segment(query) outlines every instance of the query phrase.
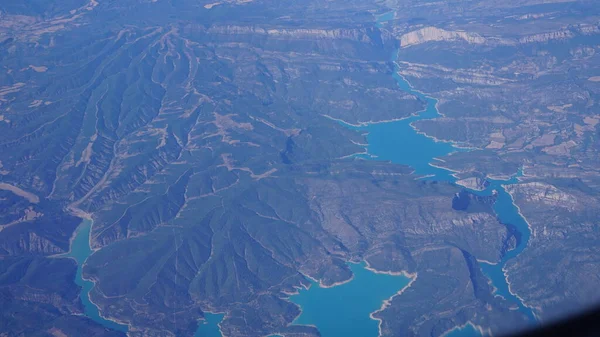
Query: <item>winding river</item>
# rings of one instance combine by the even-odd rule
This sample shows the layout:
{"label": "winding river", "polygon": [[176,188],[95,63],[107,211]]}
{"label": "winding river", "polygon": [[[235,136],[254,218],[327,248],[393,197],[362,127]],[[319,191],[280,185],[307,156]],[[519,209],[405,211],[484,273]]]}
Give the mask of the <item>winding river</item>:
{"label": "winding river", "polygon": [[[92,225],[92,221],[85,218],[77,229],[71,243],[70,252],[58,257],[67,257],[72,258],[76,261],[78,266],[75,278],[75,283],[82,288],[80,295],[80,299],[84,307],[84,315],[106,328],[124,332],[128,331],[127,325],[120,324],[114,321],[103,318],[100,313],[98,308],[90,299],[90,292],[94,286],[93,282],[83,278],[82,273],[82,268],[86,260],[93,252],[90,246],[90,234]],[[194,337],[222,337],[219,325],[225,314],[219,314],[205,313],[205,320],[200,322]]]}
{"label": "winding river", "polygon": [[[407,165],[415,169],[415,174],[423,176],[433,180],[455,183],[457,179],[453,176],[451,171],[431,164],[436,162],[436,158],[458,151],[464,151],[463,149],[455,148],[451,143],[439,141],[417,132],[411,124],[417,120],[430,119],[440,116],[437,107],[437,100],[413,89],[407,81],[395,71],[394,77],[402,89],[416,96],[427,103],[426,109],[417,115],[403,120],[369,125],[358,128],[368,131],[368,155],[379,160],[389,160],[395,163]],[[490,279],[496,290],[496,294],[516,303],[521,311],[527,315],[531,320],[535,321],[534,315],[530,308],[526,307],[519,298],[510,292],[503,269],[507,261],[515,257],[523,251],[527,245],[530,235],[529,225],[520,213],[511,196],[506,191],[503,186],[518,183],[518,172],[510,179],[504,180],[486,179],[490,183],[484,191],[469,191],[481,195],[490,195],[495,191],[497,195],[497,199],[494,205],[494,210],[501,223],[513,225],[518,233],[519,239],[516,248],[507,252],[501,261],[495,264],[481,263],[482,270]]]}
{"label": "winding river", "polygon": [[[453,152],[466,150],[455,147],[452,143],[437,140],[417,131],[411,124],[415,121],[440,117],[437,107],[438,101],[413,88],[408,81],[399,74],[399,67],[396,62],[398,50],[394,50],[392,57],[395,67],[393,76],[399,87],[404,91],[414,95],[426,103],[426,108],[417,114],[401,120],[357,126],[342,123],[353,129],[367,132],[367,155],[358,155],[368,159],[384,160],[406,165],[414,169],[416,174],[432,180],[457,183],[451,171],[435,165],[437,159]],[[303,311],[294,323],[299,324],[314,324],[325,337],[347,336],[378,337],[378,330],[371,327],[377,322],[367,319],[367,313],[373,307],[365,304],[369,301],[382,301],[379,291],[379,283],[370,286],[371,291],[376,293],[376,298],[366,299],[361,296],[364,289],[360,287],[354,288],[354,282],[361,282],[365,270],[354,265],[353,270],[355,278],[346,284],[333,288],[322,288],[316,285],[289,299],[300,305]],[[489,184],[484,191],[470,191],[479,195],[490,195],[496,192],[497,198],[493,208],[500,222],[513,226],[517,233],[518,238],[516,247],[505,254],[501,260],[496,263],[480,262],[483,273],[488,277],[495,289],[495,294],[513,303],[533,324],[537,321],[530,307],[525,306],[520,298],[511,292],[504,270],[505,263],[525,250],[530,236],[530,228],[504,186],[517,183],[520,172],[510,179],[504,180],[487,179]],[[481,330],[470,324],[450,330],[444,335],[451,337],[469,337],[482,335]],[[377,17],[378,26],[383,26],[385,22],[394,19],[393,11]],[[352,311],[357,307],[362,307],[354,313],[337,315],[338,310]],[[348,321],[352,328],[347,332],[339,329],[348,329]],[[341,307],[333,307],[336,300]],[[339,288],[335,293],[331,290]]]}
{"label": "winding river", "polygon": [[128,328],[126,325],[119,324],[113,321],[105,319],[101,316],[98,308],[90,299],[90,292],[94,286],[93,282],[83,278],[82,273],[82,269],[84,264],[87,259],[93,252],[90,246],[90,236],[92,221],[85,219],[78,227],[71,243],[70,252],[62,256],[72,258],[76,261],[78,266],[75,278],[75,283],[82,288],[80,295],[80,299],[84,307],[84,314],[89,318],[107,328],[123,332],[127,332]]}

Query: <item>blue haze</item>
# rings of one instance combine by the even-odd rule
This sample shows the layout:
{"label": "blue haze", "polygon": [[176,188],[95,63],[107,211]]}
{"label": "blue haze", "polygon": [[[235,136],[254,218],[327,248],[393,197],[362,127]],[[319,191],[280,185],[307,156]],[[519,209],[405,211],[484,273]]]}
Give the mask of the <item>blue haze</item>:
{"label": "blue haze", "polygon": [[[290,300],[302,307],[302,313],[293,323],[315,325],[324,337],[348,336],[353,337],[376,337],[378,333],[378,321],[371,319],[370,314],[380,308],[383,302],[408,285],[410,281],[409,277],[377,274],[366,269],[364,264],[349,264],[355,278],[349,282],[332,288],[322,288],[314,281],[309,290],[301,290],[298,295],[291,296]],[[456,151],[465,151],[447,142],[437,141],[416,131],[411,125],[414,121],[440,117],[437,107],[437,100],[413,89],[409,83],[398,73],[397,63],[393,77],[401,89],[416,96],[426,103],[426,108],[417,114],[401,120],[356,127],[344,124],[353,129],[368,132],[368,155],[362,157],[369,159],[388,160],[395,163],[407,165],[415,170],[415,174],[434,180],[454,183],[456,179],[449,170],[433,166],[437,159]],[[480,195],[490,195],[494,189],[497,193],[497,200],[493,208],[502,223],[514,226],[519,235],[516,248],[510,251],[497,264],[480,263],[482,270],[496,289],[495,294],[501,296],[517,305],[519,310],[527,316],[532,323],[536,321],[533,311],[524,305],[518,297],[510,293],[503,269],[506,262],[520,254],[527,245],[530,235],[529,227],[503,186],[517,182],[516,176],[507,181],[487,179],[491,184],[483,191],[470,191]],[[92,251],[89,245],[89,235],[92,221],[85,220],[79,228],[73,242],[69,255],[77,260],[78,268],[75,282],[83,288],[81,298],[87,316],[106,327],[121,331],[127,331],[127,327],[102,318],[97,308],[89,299],[89,293],[93,286],[92,282],[83,280],[81,272],[83,264]],[[205,313],[206,321],[200,324],[194,337],[223,337],[218,326],[225,315]],[[446,336],[455,337],[480,336],[480,332],[470,325],[450,331]],[[377,17],[379,26],[394,18],[394,12],[389,12]],[[397,57],[397,50],[391,57],[394,62]]]}

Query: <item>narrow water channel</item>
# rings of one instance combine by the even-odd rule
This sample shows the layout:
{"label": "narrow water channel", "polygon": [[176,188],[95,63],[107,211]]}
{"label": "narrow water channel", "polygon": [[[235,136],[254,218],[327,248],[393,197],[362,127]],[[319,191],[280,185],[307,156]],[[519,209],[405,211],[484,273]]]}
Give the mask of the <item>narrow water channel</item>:
{"label": "narrow water channel", "polygon": [[[84,307],[84,314],[89,318],[107,328],[123,332],[128,332],[128,326],[101,317],[98,307],[90,300],[90,292],[94,286],[94,283],[83,278],[82,273],[82,268],[86,260],[93,252],[90,246],[90,234],[92,225],[92,221],[85,218],[77,229],[74,237],[71,243],[71,248],[69,253],[59,256],[72,258],[76,261],[78,266],[75,279],[75,283],[82,288],[80,295],[80,299]],[[223,337],[218,325],[222,320],[225,314],[219,314],[205,313],[205,320],[200,323],[194,337]]]}
{"label": "narrow water channel", "polygon": [[93,282],[86,280],[82,277],[82,269],[84,264],[87,259],[93,252],[90,246],[90,236],[92,221],[85,218],[77,229],[74,237],[71,243],[71,248],[69,253],[62,256],[73,258],[77,263],[77,270],[75,278],[75,283],[82,288],[80,295],[80,299],[84,307],[84,314],[89,318],[107,328],[123,332],[127,332],[128,328],[126,325],[119,324],[113,321],[105,319],[101,316],[98,308],[90,299],[90,292],[94,286]]}
{"label": "narrow water channel", "polygon": [[[123,332],[129,331],[127,325],[120,324],[102,317],[97,306],[90,300],[90,292],[94,286],[94,283],[83,278],[82,273],[82,268],[86,260],[93,252],[90,246],[90,234],[92,225],[92,221],[85,218],[77,229],[74,237],[71,243],[71,248],[69,253],[59,256],[72,258],[76,261],[78,266],[75,279],[75,283],[82,288],[80,295],[80,299],[84,307],[84,315],[96,322],[107,328]],[[205,313],[205,320],[200,322],[194,337],[223,337],[218,325],[222,320],[225,314],[219,314]]]}
{"label": "narrow water channel", "polygon": [[514,179],[503,181],[488,179],[490,184],[485,191],[497,190],[497,198],[494,206],[494,210],[500,221],[505,224],[509,224],[515,228],[518,234],[517,244],[515,248],[506,252],[501,261],[495,264],[484,262],[480,263],[483,273],[491,280],[495,288],[495,294],[500,296],[518,305],[519,311],[523,312],[529,319],[534,324],[537,320],[534,313],[531,308],[525,306],[520,298],[510,291],[504,267],[509,260],[519,255],[526,247],[530,237],[531,233],[529,225],[523,217],[510,194],[505,189],[503,185],[507,185],[516,183]]}

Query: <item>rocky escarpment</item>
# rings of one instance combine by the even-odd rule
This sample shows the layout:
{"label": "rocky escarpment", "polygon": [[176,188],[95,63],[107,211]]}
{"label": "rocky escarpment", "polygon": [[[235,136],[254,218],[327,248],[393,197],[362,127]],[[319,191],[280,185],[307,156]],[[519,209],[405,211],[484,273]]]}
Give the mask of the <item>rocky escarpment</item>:
{"label": "rocky escarpment", "polygon": [[437,65],[429,65],[416,63],[412,63],[404,61],[399,61],[401,68],[399,72],[401,75],[417,78],[434,78],[450,80],[450,81],[461,84],[483,85],[490,86],[498,86],[511,83],[513,80],[494,75],[493,73],[488,70],[480,69],[475,70],[467,69],[454,69]]}
{"label": "rocky escarpment", "polygon": [[514,37],[504,37],[500,35],[491,35],[495,33],[482,34],[477,32],[471,32],[459,30],[444,30],[446,29],[431,26],[422,28],[403,34],[399,37],[401,47],[408,47],[430,42],[439,42],[443,41],[450,42],[464,42],[477,45],[493,45],[497,46],[502,45],[511,46],[523,44],[540,43],[556,40],[567,40],[573,38],[578,35],[591,35],[600,34],[600,29],[597,25],[584,24],[572,27],[555,31],[544,32]]}
{"label": "rocky escarpment", "polygon": [[372,41],[372,34],[379,34],[379,32],[373,29],[364,28],[362,29],[300,29],[281,28],[252,26],[242,26],[229,25],[225,26],[214,26],[206,31],[210,34],[243,35],[268,36],[272,38],[319,39],[344,39],[367,43]]}
{"label": "rocky escarpment", "polygon": [[468,178],[461,179],[455,182],[457,183],[457,184],[469,189],[482,191],[483,190],[487,187],[488,183],[483,177],[466,177]]}
{"label": "rocky escarpment", "polygon": [[528,203],[536,203],[549,208],[558,207],[571,212],[577,210],[582,211],[587,203],[583,203],[583,200],[579,200],[576,196],[560,189],[550,184],[542,182],[532,182],[516,185],[511,185],[507,186],[507,191],[510,193],[518,193],[519,198]]}
{"label": "rocky escarpment", "polygon": [[450,31],[434,27],[427,27],[404,34],[399,38],[401,47],[407,47],[433,41],[463,41],[474,44],[482,44],[486,42],[486,39],[478,34],[461,31]]}
{"label": "rocky escarpment", "polygon": [[536,34],[522,37],[518,39],[518,42],[522,44],[529,43],[542,42],[546,42],[552,40],[570,39],[575,36],[575,32],[568,30],[560,30],[562,31],[557,31],[545,33]]}

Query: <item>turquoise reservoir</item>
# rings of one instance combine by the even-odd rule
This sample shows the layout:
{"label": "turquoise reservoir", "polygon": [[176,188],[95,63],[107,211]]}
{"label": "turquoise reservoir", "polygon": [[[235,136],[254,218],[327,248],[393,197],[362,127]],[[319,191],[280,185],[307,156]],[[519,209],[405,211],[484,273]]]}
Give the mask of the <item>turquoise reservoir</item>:
{"label": "turquoise reservoir", "polygon": [[438,101],[413,90],[407,82],[395,72],[394,77],[401,89],[418,97],[427,104],[425,110],[411,117],[397,121],[372,124],[362,127],[356,127],[355,129],[368,132],[367,138],[368,142],[368,155],[377,160],[388,160],[393,162],[407,165],[414,169],[416,174],[423,176],[429,176],[433,179],[440,181],[455,181],[451,171],[433,166],[435,159],[460,150],[456,148],[449,142],[441,142],[416,131],[410,124],[416,121],[435,118],[439,116],[436,106]]}
{"label": "turquoise reservoir", "polygon": [[[394,76],[400,88],[415,95],[427,103],[426,109],[415,116],[403,120],[356,127],[351,128],[368,132],[367,138],[368,142],[367,155],[361,156],[366,159],[383,160],[388,160],[395,163],[407,165],[414,169],[416,174],[427,177],[427,179],[454,183],[456,179],[449,170],[431,165],[436,163],[436,158],[442,157],[456,151],[465,151],[454,147],[451,143],[438,141],[417,132],[410,124],[414,121],[422,119],[431,119],[440,116],[437,107],[437,101],[412,88],[403,77],[396,74]],[[494,264],[480,263],[483,272],[491,281],[496,290],[495,294],[501,296],[517,305],[520,311],[532,322],[536,321],[535,316],[531,309],[523,304],[520,298],[511,293],[503,269],[507,261],[515,257],[526,248],[530,235],[530,230],[527,223],[518,210],[511,197],[505,190],[503,186],[519,182],[516,176],[506,181],[488,179],[490,184],[485,191],[470,191],[482,195],[490,195],[494,189],[497,193],[497,199],[494,205],[494,211],[502,223],[509,224],[515,228],[519,237],[518,243],[516,248],[506,253],[502,260]],[[480,336],[479,330],[474,329],[461,330],[461,336]]]}
{"label": "turquoise reservoir", "polygon": [[531,234],[529,226],[525,219],[521,215],[510,194],[506,192],[500,181],[496,181],[490,180],[491,184],[488,189],[493,189],[497,191],[497,199],[494,205],[495,212],[501,222],[507,224],[514,226],[519,235],[515,249],[508,251],[497,264],[491,264],[483,262],[480,265],[484,274],[489,278],[496,289],[494,293],[518,305],[519,311],[523,312],[533,324],[537,321],[534,312],[523,304],[521,299],[514,294],[510,292],[507,278],[504,272],[504,267],[507,262],[521,253],[526,247]]}
{"label": "turquoise reservoir", "polygon": [[[299,295],[293,296],[289,299],[304,310],[294,323],[315,325],[324,337],[346,336],[351,337],[378,337],[377,322],[368,318],[370,313],[378,309],[383,301],[402,288],[394,288],[394,279],[379,279],[380,276],[393,276],[372,274],[361,265],[351,265],[355,278],[348,283],[332,288],[321,288],[315,283],[307,290],[302,290]],[[398,72],[398,64],[395,63],[394,77],[400,89],[412,94],[426,103],[426,109],[406,119],[359,126],[345,125],[350,128],[367,134],[367,155],[359,155],[366,159],[385,160],[410,166],[416,174],[432,180],[455,183],[456,179],[449,170],[435,166],[436,159],[457,151],[465,151],[448,142],[438,141],[417,131],[411,124],[417,120],[438,118],[440,114],[437,108],[437,100],[414,89]],[[519,297],[511,293],[503,269],[507,261],[515,257],[525,249],[530,235],[530,229],[503,185],[518,183],[518,179],[514,178],[505,181],[489,180],[490,184],[484,192],[470,191],[475,193],[489,195],[495,190],[498,196],[493,209],[501,222],[515,228],[519,238],[516,248],[506,253],[502,260],[494,264],[480,263],[482,270],[496,289],[495,293],[516,304],[518,308],[532,323],[536,322],[535,316],[531,309],[524,305]],[[447,332],[447,336],[456,337],[482,336],[479,331],[469,324]],[[378,26],[382,28],[382,23],[393,18],[393,14],[387,13],[378,17]],[[391,57],[394,62],[397,57],[397,50]],[[410,279],[404,278],[407,285]]]}
{"label": "turquoise reservoir", "polygon": [[84,307],[84,314],[89,318],[107,328],[123,332],[127,332],[128,328],[126,325],[119,324],[113,321],[105,319],[101,316],[98,308],[90,299],[89,294],[94,286],[93,282],[83,279],[82,274],[82,268],[86,260],[93,252],[90,246],[90,234],[92,223],[92,221],[87,219],[82,221],[81,225],[77,229],[71,244],[71,248],[68,254],[62,255],[65,257],[70,257],[76,260],[78,266],[75,279],[75,283],[82,288],[80,295],[81,301]]}
{"label": "turquoise reservoir", "polygon": [[[119,324],[113,321],[102,318],[97,306],[90,301],[89,294],[94,286],[93,282],[83,279],[82,274],[82,267],[85,262],[92,252],[89,241],[92,222],[91,220],[83,220],[76,232],[71,244],[71,252],[62,256],[74,258],[78,265],[75,281],[76,284],[83,288],[80,296],[84,309],[84,314],[91,319],[107,328],[123,332],[127,332],[128,328],[126,325]],[[225,314],[217,314],[205,313],[205,319],[199,326],[193,337],[222,337],[218,324],[220,323]]]}
{"label": "turquoise reservoir", "polygon": [[223,337],[218,324],[222,321],[223,317],[224,319],[224,314],[216,314],[205,312],[205,320],[201,321],[195,334],[194,333],[194,337]]}
{"label": "turquoise reservoir", "polygon": [[409,285],[411,278],[403,275],[392,275],[376,273],[367,269],[365,263],[357,264],[348,264],[354,275],[352,281],[330,288],[320,287],[318,283],[313,281],[308,290],[300,290],[299,294],[291,296],[290,300],[301,307],[302,313],[295,319],[294,324],[313,325],[317,327],[323,337],[378,337],[379,322],[371,318],[370,314],[380,309],[384,302]]}

